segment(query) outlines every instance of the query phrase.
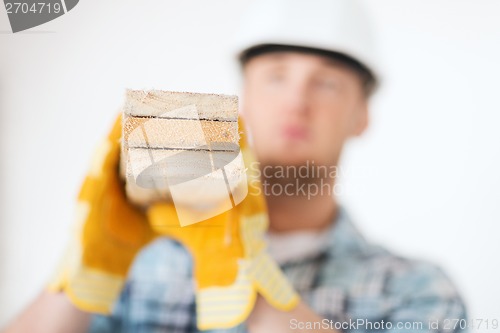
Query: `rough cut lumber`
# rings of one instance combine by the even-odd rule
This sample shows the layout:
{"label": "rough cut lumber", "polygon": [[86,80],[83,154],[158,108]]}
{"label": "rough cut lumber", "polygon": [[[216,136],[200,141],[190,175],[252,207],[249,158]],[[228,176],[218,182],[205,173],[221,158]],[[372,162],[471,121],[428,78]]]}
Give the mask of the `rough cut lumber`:
{"label": "rough cut lumber", "polygon": [[[127,90],[123,114],[123,136],[120,167],[122,176],[126,179],[126,192],[129,200],[143,207],[159,201],[173,201],[179,214],[189,214],[180,224],[193,223],[209,214],[214,214],[214,209],[223,212],[241,201],[246,181],[243,162],[239,149],[238,116],[238,101],[236,96],[160,91]],[[196,218],[192,216],[194,210],[200,212]]]}

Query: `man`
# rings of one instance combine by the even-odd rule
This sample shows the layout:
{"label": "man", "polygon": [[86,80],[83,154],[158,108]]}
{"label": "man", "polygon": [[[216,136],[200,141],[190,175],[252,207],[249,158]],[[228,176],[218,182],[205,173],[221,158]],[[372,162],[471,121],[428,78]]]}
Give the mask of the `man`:
{"label": "man", "polygon": [[[212,332],[299,332],[444,331],[443,320],[466,318],[465,307],[455,288],[439,268],[427,263],[405,259],[367,242],[354,226],[344,209],[338,205],[333,194],[336,176],[332,172],[338,165],[344,143],[350,138],[361,135],[367,127],[369,98],[378,84],[379,76],[370,46],[369,28],[362,13],[353,0],[334,1],[274,0],[255,5],[244,22],[237,49],[243,72],[243,93],[242,112],[259,164],[270,219],[269,250],[301,298],[299,305],[289,312],[278,311],[259,295],[247,322],[232,329]],[[127,283],[110,316],[93,316],[78,310],[62,295],[43,293],[14,324],[8,332],[85,332],[89,326],[91,332],[196,332],[193,292],[189,279],[192,265],[189,253],[178,243],[169,239],[161,239],[148,246],[136,259]],[[165,274],[162,268],[176,258],[176,270]],[[306,175],[294,171],[305,167]]]}

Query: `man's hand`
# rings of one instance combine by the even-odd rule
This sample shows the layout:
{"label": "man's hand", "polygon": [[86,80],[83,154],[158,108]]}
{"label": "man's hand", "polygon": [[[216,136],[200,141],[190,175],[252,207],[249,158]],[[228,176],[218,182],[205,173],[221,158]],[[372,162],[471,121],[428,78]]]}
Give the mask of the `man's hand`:
{"label": "man's hand", "polygon": [[63,293],[55,293],[43,291],[29,307],[1,333],[79,333],[87,332],[90,321],[90,314],[76,308]]}
{"label": "man's hand", "polygon": [[278,310],[273,307],[259,294],[252,312],[247,320],[247,326],[249,333],[262,333],[271,332],[275,333],[302,332],[306,332],[310,333],[317,332],[322,332],[339,333],[335,330],[325,329],[310,330],[306,329],[298,329],[292,326],[292,321],[301,322],[321,322],[322,318],[316,314],[302,301],[292,310],[288,312]]}

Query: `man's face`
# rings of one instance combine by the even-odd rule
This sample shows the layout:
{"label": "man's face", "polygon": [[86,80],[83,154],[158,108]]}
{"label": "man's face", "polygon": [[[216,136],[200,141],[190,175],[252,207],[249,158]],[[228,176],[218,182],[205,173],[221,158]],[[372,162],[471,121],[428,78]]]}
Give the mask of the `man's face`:
{"label": "man's face", "polygon": [[361,134],[367,125],[367,104],[362,87],[361,80],[356,73],[324,56],[293,52],[274,52],[256,56],[247,62],[244,69],[244,88],[242,112],[246,123],[250,130],[258,160],[265,165],[304,165],[308,160],[318,165],[336,165],[344,142],[351,136]]}

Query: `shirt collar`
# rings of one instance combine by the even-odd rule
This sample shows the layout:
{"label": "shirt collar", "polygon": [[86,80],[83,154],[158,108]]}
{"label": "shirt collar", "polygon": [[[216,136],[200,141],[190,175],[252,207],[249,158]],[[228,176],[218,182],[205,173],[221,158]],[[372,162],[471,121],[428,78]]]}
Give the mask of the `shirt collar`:
{"label": "shirt collar", "polygon": [[332,224],[327,231],[329,234],[329,243],[326,252],[331,257],[344,257],[350,255],[354,255],[361,254],[368,249],[369,245],[364,237],[352,221],[347,211],[342,205],[338,205],[337,214]]}
{"label": "shirt collar", "polygon": [[[300,233],[289,233],[285,235],[273,235],[268,232],[265,236],[268,243],[268,249],[269,253],[280,265],[295,262],[299,262],[326,254],[328,257],[345,257],[362,254],[368,249],[369,245],[363,236],[356,227],[350,218],[349,214],[343,206],[338,205],[337,213],[332,222],[323,233],[323,235],[317,235]],[[307,246],[310,248],[305,250],[303,242],[318,242],[312,246]],[[294,247],[302,247],[304,251],[295,251]]]}

